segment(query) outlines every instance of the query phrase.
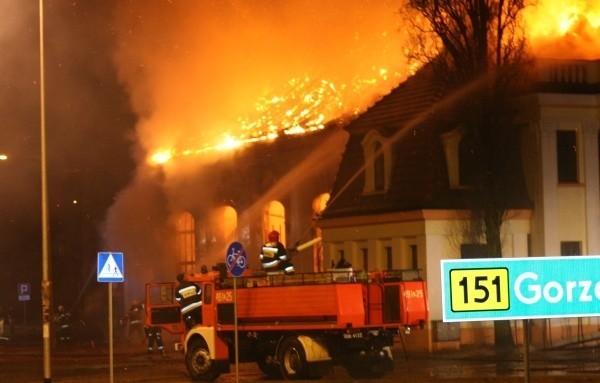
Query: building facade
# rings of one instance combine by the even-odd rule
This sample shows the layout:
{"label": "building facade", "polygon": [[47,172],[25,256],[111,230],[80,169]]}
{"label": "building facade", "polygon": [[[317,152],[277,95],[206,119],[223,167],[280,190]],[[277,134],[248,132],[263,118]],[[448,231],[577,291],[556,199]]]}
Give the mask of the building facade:
{"label": "building facade", "polygon": [[[538,85],[535,92],[523,97],[521,119],[526,128],[523,143],[524,166],[528,192],[534,202],[535,208],[531,218],[530,255],[541,256],[600,255],[600,185],[599,181],[600,81],[600,60],[543,60],[538,65]],[[560,318],[533,321],[534,341],[541,345],[550,345],[565,341],[580,340],[597,334],[600,319],[594,317],[584,318]]]}
{"label": "building facade", "polygon": [[[444,116],[452,106],[451,95],[444,96],[444,90],[432,80],[425,69],[406,81],[346,127],[350,136],[332,192],[331,201],[318,224],[322,230],[325,259],[335,259],[342,254],[359,269],[417,269],[428,285],[430,322],[426,330],[406,342],[410,347],[433,350],[465,344],[494,342],[493,322],[443,323],[440,278],[440,260],[482,257],[480,238],[470,235],[462,176],[468,169],[463,156],[461,127],[452,125]],[[600,74],[599,61],[543,61],[537,66],[538,86],[519,100],[520,110],[518,121],[523,127],[520,166],[514,169],[515,178],[514,191],[501,231],[502,257],[598,254],[600,210],[598,153]],[[535,342],[545,344],[575,332],[573,325],[589,325],[590,332],[598,325],[595,318],[536,321]],[[522,341],[522,324],[515,321],[511,323],[516,344]]]}

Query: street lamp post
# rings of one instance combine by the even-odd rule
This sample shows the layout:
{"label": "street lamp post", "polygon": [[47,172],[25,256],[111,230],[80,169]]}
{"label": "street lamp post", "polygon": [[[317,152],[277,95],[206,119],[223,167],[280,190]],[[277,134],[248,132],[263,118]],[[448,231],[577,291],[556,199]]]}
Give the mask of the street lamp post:
{"label": "street lamp post", "polygon": [[48,222],[47,182],[46,161],[46,143],[45,120],[45,86],[44,63],[44,33],[43,0],[39,0],[39,22],[40,44],[40,148],[41,162],[41,202],[42,232],[42,279],[41,284],[42,306],[42,325],[43,345],[44,367],[44,383],[51,383],[51,312],[52,290],[50,275],[49,239]]}

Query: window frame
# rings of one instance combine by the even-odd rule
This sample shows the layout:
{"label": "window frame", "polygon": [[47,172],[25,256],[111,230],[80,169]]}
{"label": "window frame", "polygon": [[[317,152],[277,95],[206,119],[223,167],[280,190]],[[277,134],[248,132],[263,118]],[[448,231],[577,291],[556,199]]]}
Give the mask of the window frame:
{"label": "window frame", "polygon": [[361,143],[363,150],[365,165],[365,181],[363,191],[364,194],[371,194],[384,193],[388,191],[391,183],[392,165],[392,161],[391,146],[388,139],[383,136],[378,130],[371,130],[365,136]]}

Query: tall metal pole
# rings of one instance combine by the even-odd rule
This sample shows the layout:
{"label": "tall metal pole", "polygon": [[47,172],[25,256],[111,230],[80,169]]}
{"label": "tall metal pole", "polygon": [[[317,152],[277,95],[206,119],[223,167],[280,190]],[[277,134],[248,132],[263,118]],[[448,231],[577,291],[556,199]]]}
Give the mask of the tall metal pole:
{"label": "tall metal pole", "polygon": [[108,317],[109,339],[109,379],[110,383],[114,382],[114,361],[113,352],[114,354],[113,347],[113,309],[112,282],[108,282]]}
{"label": "tall metal pole", "polygon": [[47,186],[46,159],[45,105],[45,86],[44,63],[44,31],[43,0],[39,0],[39,18],[40,48],[40,143],[41,165],[41,204],[42,232],[42,279],[41,284],[42,306],[42,325],[43,347],[44,373],[44,383],[51,383],[51,308],[52,294],[50,274],[48,215]]}
{"label": "tall metal pole", "polygon": [[523,352],[524,360],[524,383],[530,383],[530,357],[529,353],[530,325],[529,319],[523,319],[523,344],[524,348]]}

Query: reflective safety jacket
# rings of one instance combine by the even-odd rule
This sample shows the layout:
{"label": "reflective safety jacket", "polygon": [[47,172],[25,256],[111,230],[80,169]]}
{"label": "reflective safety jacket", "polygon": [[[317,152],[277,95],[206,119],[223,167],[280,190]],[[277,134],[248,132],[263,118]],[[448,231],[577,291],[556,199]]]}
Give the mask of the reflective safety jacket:
{"label": "reflective safety jacket", "polygon": [[290,257],[287,253],[285,246],[280,242],[269,242],[263,246],[259,257],[261,261],[262,267],[266,272],[273,272],[281,270],[285,271],[285,273],[290,274],[295,272],[294,266],[290,261]]}
{"label": "reflective safety jacket", "polygon": [[175,296],[176,300],[180,303],[181,307],[181,313],[186,314],[202,305],[202,300],[201,296],[202,292],[200,287],[196,284],[192,282],[182,282],[177,288]]}
{"label": "reflective safety jacket", "polygon": [[129,308],[128,315],[129,324],[132,325],[142,325],[142,316],[144,312],[144,305],[140,303],[138,304],[134,304]]}
{"label": "reflective safety jacket", "polygon": [[288,261],[288,256],[284,245],[280,242],[271,242],[264,244],[259,257],[262,265],[263,269],[271,271],[272,270],[276,270],[283,269],[283,262]]}

